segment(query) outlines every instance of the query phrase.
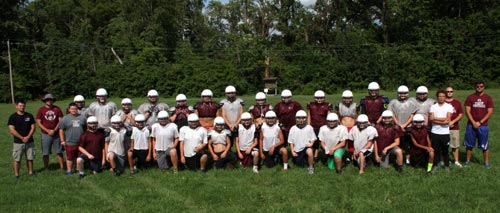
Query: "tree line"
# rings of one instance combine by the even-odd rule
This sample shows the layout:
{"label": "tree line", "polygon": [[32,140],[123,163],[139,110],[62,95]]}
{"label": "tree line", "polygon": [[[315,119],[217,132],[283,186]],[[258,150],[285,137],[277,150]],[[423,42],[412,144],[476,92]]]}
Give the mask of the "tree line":
{"label": "tree line", "polygon": [[420,85],[436,88],[452,85],[458,89],[470,88],[475,79],[485,80],[490,88],[499,86],[500,66],[500,11],[498,0],[442,0],[438,1],[406,0],[317,0],[314,5],[305,6],[296,0],[230,0],[225,4],[218,1],[190,0],[152,0],[144,1],[122,0],[79,0],[4,0],[0,6],[0,48],[2,56],[0,78],[0,102],[10,101],[9,71],[7,60],[7,41],[10,41],[15,97],[35,100],[48,91],[59,97],[71,97],[77,93],[92,97],[98,87],[108,88],[112,96],[129,97],[145,96],[144,91],[155,88],[164,96],[173,96],[179,93],[196,96],[205,88],[211,88],[218,97],[229,83],[237,87],[239,94],[253,94],[264,89],[265,60],[269,59],[269,75],[278,78],[278,89],[290,89],[297,94],[311,94],[319,88],[328,93],[365,88],[370,81],[378,81],[384,89],[394,89],[403,83],[413,89]]}

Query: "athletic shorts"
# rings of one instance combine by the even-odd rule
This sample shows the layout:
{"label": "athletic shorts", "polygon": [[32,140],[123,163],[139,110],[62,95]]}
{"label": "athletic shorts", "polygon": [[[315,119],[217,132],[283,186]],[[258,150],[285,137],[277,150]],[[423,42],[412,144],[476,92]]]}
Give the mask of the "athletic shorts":
{"label": "athletic shorts", "polygon": [[303,151],[297,152],[298,156],[295,159],[295,164],[300,167],[304,167],[304,166],[307,162],[307,150],[312,148],[307,148],[307,147],[302,150]]}
{"label": "athletic shorts", "polygon": [[[369,160],[369,156],[370,157],[372,153],[371,151],[366,149],[364,149],[360,150],[361,154],[362,152],[365,158],[364,161],[365,161],[364,164],[365,162],[364,166],[366,167],[367,166],[366,162],[368,158]],[[357,167],[358,166],[361,164],[361,160],[359,156],[360,155],[358,155],[356,163],[357,163]]]}
{"label": "athletic shorts", "polygon": [[400,137],[400,148],[406,152],[407,153],[409,152],[412,145],[411,133],[411,129],[409,126],[405,131],[403,136]]}
{"label": "athletic shorts", "polygon": [[62,144],[61,146],[59,136],[57,133],[52,136],[45,134],[42,133],[41,138],[42,152],[43,156],[52,154],[52,147],[53,147],[55,152],[58,154],[62,153],[63,149]]}
{"label": "athletic shorts", "polygon": [[111,156],[115,157],[113,159],[115,163],[116,167],[115,169],[121,172],[124,171],[125,166],[125,162],[126,158],[125,156],[117,155],[116,153],[112,152],[108,152],[107,154],[108,160]]}
{"label": "athletic shorts", "polygon": [[248,167],[253,165],[253,154],[256,153],[258,154],[258,150],[257,148],[253,148],[250,154],[246,154],[246,150],[240,150],[240,151],[243,156],[243,158],[239,160],[241,160],[241,165],[244,167]]}
{"label": "athletic shorts", "polygon": [[412,153],[410,155],[410,162],[412,166],[417,167],[426,167],[428,163],[429,155],[427,151],[428,150],[420,149],[418,151],[412,151]]}
{"label": "athletic shorts", "polygon": [[382,156],[382,153],[379,153],[380,158],[381,156],[380,166],[386,168],[390,167],[389,166],[389,162],[391,161],[395,161],[396,157],[396,151],[400,149],[398,146],[396,146],[389,150],[385,156]]}
{"label": "athletic shorts", "polygon": [[188,168],[190,170],[195,171],[199,169],[201,165],[200,162],[202,156],[205,155],[205,150],[200,150],[200,151],[196,153],[197,154],[191,157],[185,157],[185,164]]}
{"label": "athletic shorts", "polygon": [[281,157],[280,150],[285,147],[279,146],[281,147],[275,147],[273,154],[272,156],[271,154],[270,156],[269,151],[263,151],[263,153],[265,157],[265,164],[267,168],[271,168],[275,166],[280,161]]}
{"label": "athletic shorts", "polygon": [[102,170],[102,159],[94,159],[90,160],[85,154],[80,154],[79,158],[83,159],[83,160],[86,164],[88,161],[90,168],[90,170],[94,172],[101,172]]}
{"label": "athletic shorts", "polygon": [[12,154],[14,161],[20,162],[22,160],[22,156],[25,155],[27,160],[31,161],[35,159],[35,147],[34,142],[29,142],[27,143],[14,143],[13,146],[13,154]]}
{"label": "athletic shorts", "polygon": [[157,156],[157,163],[159,168],[162,169],[168,169],[169,167],[168,161],[167,157],[170,157],[170,153],[173,149],[176,153],[176,149],[174,148],[169,148],[165,151],[161,151],[157,150],[155,151]]}
{"label": "athletic shorts", "polygon": [[489,130],[488,126],[481,126],[477,129],[472,126],[471,124],[467,124],[466,128],[464,144],[467,148],[473,148],[476,144],[476,138],[478,141],[478,148],[483,150],[487,150],[489,149],[488,136]]}
{"label": "athletic shorts", "polygon": [[222,152],[214,153],[220,158],[214,162],[214,166],[219,169],[222,169],[227,167],[228,163],[229,163],[236,160],[236,158],[232,151],[229,150],[227,153],[225,158],[221,158]]}
{"label": "athletic shorts", "polygon": [[67,145],[65,146],[66,150],[66,156],[67,160],[72,161],[74,161],[78,156],[79,150],[79,146],[77,145],[71,146],[73,145]]}
{"label": "athletic shorts", "polygon": [[459,148],[460,146],[460,134],[459,130],[450,130],[450,147],[453,148]]}
{"label": "athletic shorts", "polygon": [[149,150],[138,150],[134,149],[132,153],[132,157],[133,159],[137,158],[137,166],[140,167],[145,167],[147,162],[146,161],[148,154]]}

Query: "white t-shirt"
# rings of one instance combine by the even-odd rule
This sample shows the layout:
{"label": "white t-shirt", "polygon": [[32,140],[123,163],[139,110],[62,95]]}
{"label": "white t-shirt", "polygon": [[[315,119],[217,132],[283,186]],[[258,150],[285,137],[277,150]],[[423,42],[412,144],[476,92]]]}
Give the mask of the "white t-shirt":
{"label": "white t-shirt", "polygon": [[263,146],[263,151],[269,151],[270,148],[275,145],[279,143],[280,143],[279,132],[281,131],[279,126],[276,124],[275,124],[272,126],[267,125],[267,123],[263,123],[261,127],[262,140]]}
{"label": "white t-shirt", "polygon": [[338,125],[338,126],[332,129],[331,129],[327,127],[329,126],[325,125],[320,128],[318,136],[319,140],[325,143],[326,147],[326,151],[328,154],[328,151],[342,141],[346,140],[348,135],[348,131],[346,127],[342,125]]}
{"label": "white t-shirt", "polygon": [[255,125],[251,125],[250,128],[246,129],[242,124],[239,124],[238,127],[238,139],[239,143],[240,151],[245,151],[254,143],[255,137],[255,132],[256,130]]}
{"label": "white t-shirt", "polygon": [[185,157],[192,157],[197,154],[194,150],[196,146],[200,145],[201,144],[206,144],[208,143],[207,138],[207,131],[205,128],[201,127],[197,127],[196,129],[192,129],[188,126],[185,126],[180,129],[179,136],[179,141],[184,142],[184,148],[183,152]]}
{"label": "white t-shirt", "polygon": [[110,128],[110,133],[108,137],[107,136],[106,141],[108,144],[108,152],[114,152],[116,155],[125,156],[124,141],[125,136],[127,132],[125,128],[121,128],[119,131],[113,128]]}
{"label": "white t-shirt", "polygon": [[307,125],[301,129],[299,129],[295,124],[290,130],[288,138],[288,143],[293,144],[294,146],[294,150],[295,152],[299,152],[305,149],[306,145],[312,141],[317,139],[313,128],[309,125]]}
{"label": "white t-shirt", "polygon": [[149,149],[148,144],[149,144],[148,141],[150,134],[150,133],[149,129],[145,127],[142,129],[138,129],[137,127],[133,127],[132,132],[131,139],[134,140],[134,145],[133,149],[138,150],[147,150]]}
{"label": "white t-shirt", "polygon": [[155,150],[158,151],[165,151],[169,148],[171,147],[175,140],[178,136],[179,135],[177,125],[174,123],[169,123],[164,126],[160,125],[160,123],[154,123],[152,127],[151,137],[155,138],[156,143],[155,144]]}
{"label": "white t-shirt", "polygon": [[[447,103],[442,103],[444,104],[440,105],[437,103],[433,105],[432,105],[430,109],[430,113],[433,113],[435,119],[436,118],[445,118],[447,117],[447,113],[453,113],[454,109],[452,105]],[[450,133],[449,126],[449,124],[442,125],[433,123],[431,129],[431,133],[442,135],[445,135]]]}
{"label": "white t-shirt", "polygon": [[[348,135],[348,139],[353,141],[354,149],[356,152],[361,150],[368,142],[370,140],[374,141],[373,140],[377,137],[378,137],[378,133],[376,129],[372,126],[369,126],[361,131],[359,129],[356,125],[351,130]],[[372,152],[374,145],[373,142],[371,148],[366,149]]]}

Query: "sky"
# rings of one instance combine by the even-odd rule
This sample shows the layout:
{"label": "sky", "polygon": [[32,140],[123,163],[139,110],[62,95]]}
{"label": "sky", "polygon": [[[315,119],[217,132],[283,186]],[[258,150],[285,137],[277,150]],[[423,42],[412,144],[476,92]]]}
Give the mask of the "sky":
{"label": "sky", "polygon": [[[308,6],[312,5],[317,1],[315,0],[300,0],[300,1],[304,6]],[[218,0],[223,3],[226,3],[230,0]]]}

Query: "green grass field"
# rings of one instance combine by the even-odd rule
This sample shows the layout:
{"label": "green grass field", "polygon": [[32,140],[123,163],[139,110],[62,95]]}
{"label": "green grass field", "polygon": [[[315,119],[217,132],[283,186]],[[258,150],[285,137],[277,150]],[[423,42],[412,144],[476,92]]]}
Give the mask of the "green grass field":
{"label": "green grass field", "polygon": [[[218,170],[210,170],[206,174],[182,171],[175,175],[170,170],[163,172],[157,169],[144,170],[132,177],[127,173],[117,178],[109,170],[97,175],[90,175],[81,181],[77,175],[68,178],[64,172],[56,169],[56,155],[51,155],[51,171],[37,172],[36,177],[28,177],[24,158],[21,168],[21,178],[15,181],[12,168],[12,137],[8,132],[6,124],[9,115],[15,111],[13,104],[0,104],[0,115],[4,120],[0,124],[0,151],[0,204],[2,212],[22,212],[35,211],[39,212],[78,211],[90,212],[119,211],[131,212],[135,211],[148,212],[154,211],[221,212],[290,212],[366,212],[370,211],[385,212],[403,211],[418,212],[496,212],[499,205],[497,199],[500,194],[499,179],[500,157],[498,133],[500,113],[495,112],[490,120],[490,160],[492,167],[488,170],[484,168],[482,154],[480,150],[474,149],[472,166],[462,169],[452,166],[450,173],[441,168],[435,175],[427,176],[424,170],[404,167],[405,176],[399,176],[394,169],[384,169],[372,166],[368,167],[363,175],[358,175],[357,169],[349,164],[340,176],[329,170],[322,164],[317,165],[314,175],[307,175],[307,169],[293,167],[287,172],[282,172],[280,165],[272,169],[263,168],[259,174],[252,173],[251,168],[239,168],[232,171]],[[40,135],[38,127],[35,136],[37,155],[35,162],[35,172],[43,167],[40,145]],[[27,103],[27,111],[34,115],[43,102],[37,101]],[[496,105],[500,107],[500,100],[491,94],[498,94],[500,89],[486,89],[487,93],[493,96]],[[462,103],[471,91],[459,91],[455,95]],[[340,102],[340,94],[327,95],[327,101],[335,103]],[[305,106],[305,102],[312,100],[312,96],[293,96]],[[133,99],[135,108],[145,101],[146,97]],[[254,103],[253,96],[244,96],[247,107]],[[172,97],[159,99],[172,106],[174,102]],[[66,106],[70,100],[63,100],[55,103],[62,108]],[[462,139],[467,119],[460,121]],[[274,105],[280,98],[271,96],[268,101]],[[354,93],[357,103],[365,91]],[[461,162],[465,160],[465,148],[461,147]],[[394,93],[382,92],[391,98],[396,98]],[[193,104],[199,97],[189,99],[189,104]],[[120,99],[113,97],[112,101],[119,103]],[[88,98],[87,106],[93,101]],[[433,98],[435,91],[430,91]]]}

